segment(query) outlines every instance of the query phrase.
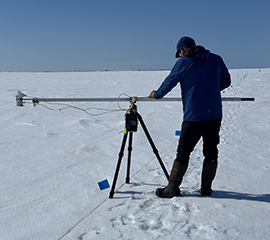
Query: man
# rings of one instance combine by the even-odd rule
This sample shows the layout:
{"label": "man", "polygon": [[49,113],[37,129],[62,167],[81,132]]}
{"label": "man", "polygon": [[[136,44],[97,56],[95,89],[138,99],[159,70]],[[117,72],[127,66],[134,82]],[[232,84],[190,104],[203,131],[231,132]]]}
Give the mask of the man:
{"label": "man", "polygon": [[222,107],[220,91],[230,86],[231,82],[230,74],[221,57],[212,53],[201,46],[196,45],[194,39],[187,37],[182,37],[177,44],[177,51],[175,57],[180,59],[175,63],[174,67],[158,89],[151,92],[149,97],[159,99],[163,97],[175,87],[179,82],[181,87],[184,117],[183,118],[181,133],[177,150],[177,154],[170,175],[168,185],[164,188],[159,188],[155,191],[157,196],[163,198],[170,198],[181,195],[179,187],[189,164],[189,157],[195,146],[202,136],[203,142],[203,150],[204,158],[201,182],[201,196],[210,196],[212,193],[212,181],[214,180],[217,168],[218,151],[217,146],[219,143],[219,132],[221,124],[222,114]]}

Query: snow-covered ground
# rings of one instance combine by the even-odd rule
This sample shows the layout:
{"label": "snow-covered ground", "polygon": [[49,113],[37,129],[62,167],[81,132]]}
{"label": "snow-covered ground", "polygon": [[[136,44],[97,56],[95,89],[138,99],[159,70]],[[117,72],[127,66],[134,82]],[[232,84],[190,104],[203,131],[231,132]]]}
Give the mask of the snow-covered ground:
{"label": "snow-covered ground", "polygon": [[[191,156],[190,165],[181,188],[184,197],[169,199],[158,199],[154,193],[156,188],[166,185],[167,181],[141,127],[134,133],[131,166],[131,184],[125,184],[127,148],[123,159],[113,200],[108,198],[110,189],[99,191],[98,182],[107,178],[111,186],[123,136],[125,111],[120,111],[97,116],[91,116],[76,109],[66,109],[59,111],[51,111],[39,105],[35,107],[28,103],[23,107],[16,107],[15,96],[18,90],[30,96],[45,98],[56,97],[118,97],[121,93],[140,97],[147,96],[152,90],[157,89],[169,71],[58,73],[0,73],[0,115],[0,152],[0,238],[4,240],[26,240],[71,239],[82,240],[191,239],[240,240],[269,239],[270,233],[270,110],[270,69],[242,69],[230,71],[232,76],[232,87],[223,91],[222,96],[256,97],[256,102],[223,102],[223,121],[222,125],[218,173],[213,185],[214,192],[211,197],[200,197],[198,192],[203,158],[201,141],[197,146]],[[182,119],[182,104],[178,102],[137,102],[138,108],[168,171],[170,171],[175,155],[178,139],[174,130],[179,130]],[[90,102],[86,103],[69,103],[82,108],[94,108],[119,109],[116,102]],[[179,97],[180,93],[178,86],[166,97]],[[129,102],[120,102],[121,108],[129,108]],[[56,105],[46,105],[52,108],[64,107]],[[98,110],[88,110],[94,114]]]}

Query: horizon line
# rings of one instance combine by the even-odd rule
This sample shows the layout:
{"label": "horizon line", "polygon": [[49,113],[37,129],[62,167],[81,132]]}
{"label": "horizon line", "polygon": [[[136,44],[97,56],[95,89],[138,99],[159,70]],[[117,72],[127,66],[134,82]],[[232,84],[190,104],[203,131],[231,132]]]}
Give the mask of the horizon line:
{"label": "horizon line", "polygon": [[[82,72],[122,72],[133,71],[131,72],[140,71],[171,71],[171,69],[148,69],[140,70],[142,69],[132,70],[117,70],[109,69],[106,69],[102,70],[62,70],[64,71],[58,70],[34,70],[30,71],[24,70],[26,71],[19,70],[21,71],[7,71],[3,70],[2,72],[0,69],[0,73],[38,73],[63,73]],[[265,69],[269,69],[270,67],[261,67],[263,68],[258,67],[254,67],[252,68],[228,68],[228,70],[234,70],[253,69],[260,69],[258,70]]]}

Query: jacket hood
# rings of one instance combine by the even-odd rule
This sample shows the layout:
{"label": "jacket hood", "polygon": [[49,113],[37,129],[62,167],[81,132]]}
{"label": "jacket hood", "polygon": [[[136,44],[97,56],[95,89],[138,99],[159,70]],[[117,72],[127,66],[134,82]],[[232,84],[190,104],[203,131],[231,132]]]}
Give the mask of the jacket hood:
{"label": "jacket hood", "polygon": [[192,47],[191,47],[185,52],[184,57],[185,57],[200,61],[200,62],[204,62],[208,61],[210,53],[210,51],[205,49],[203,46],[194,46]]}

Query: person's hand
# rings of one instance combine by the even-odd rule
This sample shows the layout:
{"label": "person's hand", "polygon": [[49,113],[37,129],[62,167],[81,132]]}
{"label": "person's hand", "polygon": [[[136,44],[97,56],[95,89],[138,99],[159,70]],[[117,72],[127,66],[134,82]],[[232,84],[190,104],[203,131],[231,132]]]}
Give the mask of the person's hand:
{"label": "person's hand", "polygon": [[155,98],[154,95],[156,91],[157,90],[154,90],[150,93],[149,98]]}

